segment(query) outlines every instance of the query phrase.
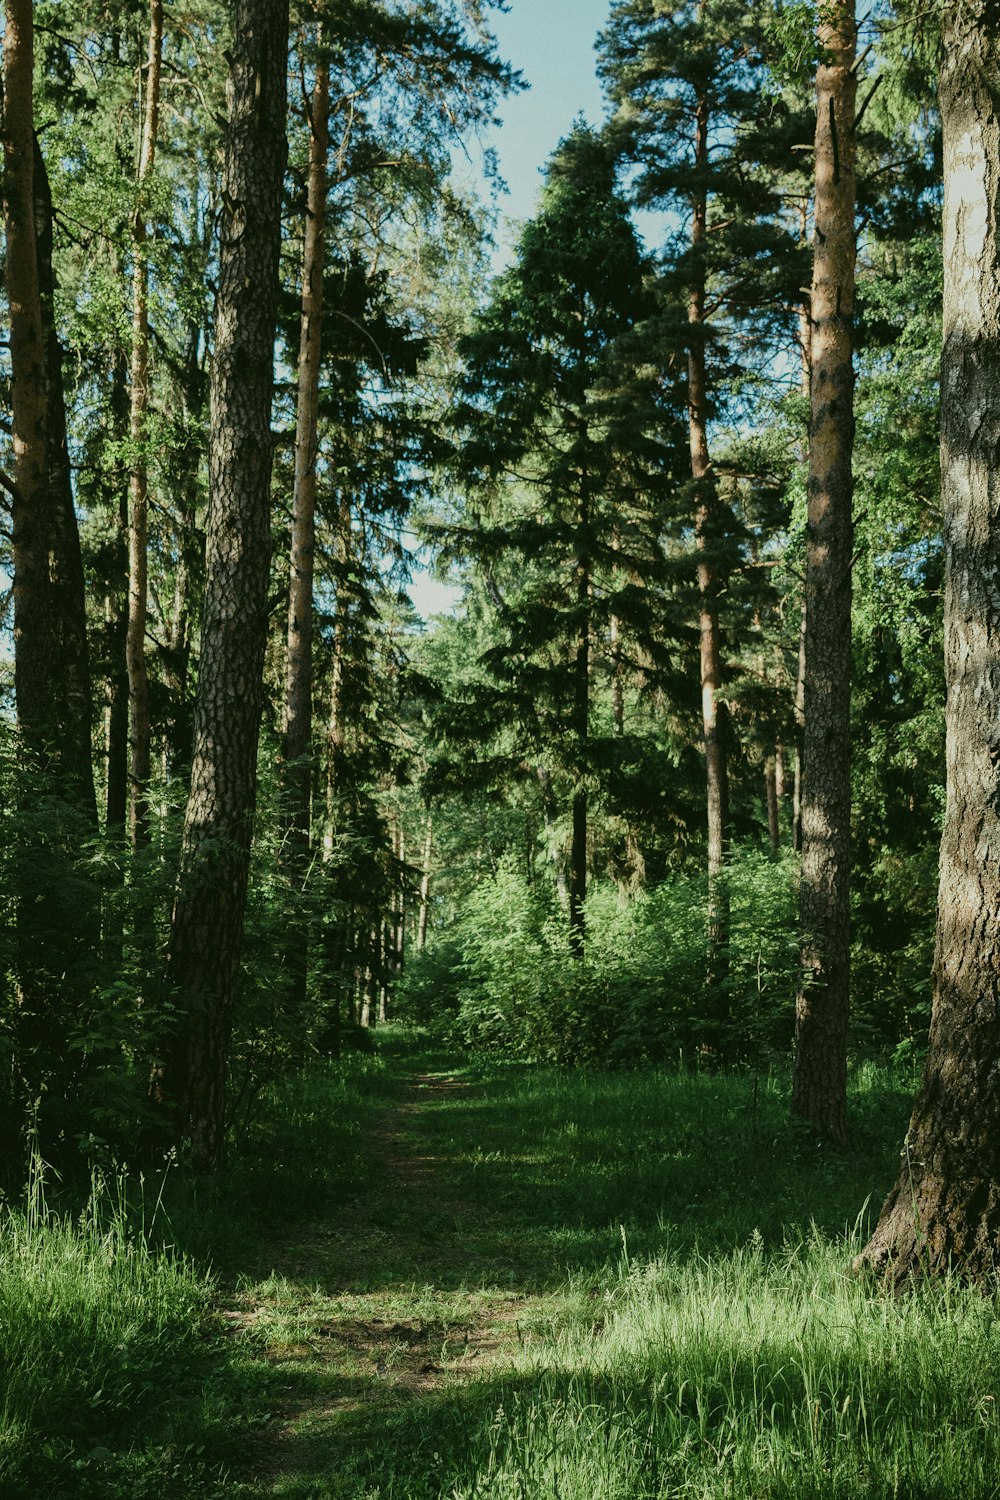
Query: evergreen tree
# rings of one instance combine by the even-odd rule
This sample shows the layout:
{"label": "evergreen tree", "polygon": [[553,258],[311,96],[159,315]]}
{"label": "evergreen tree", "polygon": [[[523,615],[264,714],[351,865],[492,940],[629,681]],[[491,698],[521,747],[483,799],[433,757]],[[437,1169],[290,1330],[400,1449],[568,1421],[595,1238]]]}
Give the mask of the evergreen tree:
{"label": "evergreen tree", "polygon": [[656,586],[666,571],[661,543],[675,455],[663,381],[638,330],[655,309],[646,282],[648,270],[615,183],[613,157],[606,144],[581,125],[562,143],[549,165],[539,213],[523,230],[514,267],[501,278],[466,347],[465,405],[462,410],[461,467],[466,484],[490,487],[495,501],[482,515],[474,490],[468,504],[477,524],[464,533],[464,543],[477,557],[496,609],[499,639],[486,658],[495,689],[491,711],[494,725],[514,715],[517,755],[530,745],[538,769],[566,783],[571,822],[568,905],[574,949],[582,953],[588,858],[588,811],[593,781],[608,751],[592,719],[592,679],[598,654],[614,620],[617,629],[660,640]]}
{"label": "evergreen tree", "polygon": [[1000,609],[993,583],[1000,565],[1000,526],[994,470],[1000,423],[996,353],[1000,331],[1000,256],[991,188],[1000,154],[1000,110],[997,97],[998,18],[994,4],[945,9],[940,94],[945,166],[941,472],[945,538],[945,663],[947,683],[947,806],[941,849],[930,1051],[901,1159],[900,1174],[859,1263],[885,1270],[897,1282],[917,1275],[950,1271],[985,1282],[994,1278],[1000,1234],[1000,1163],[998,1159],[996,998],[998,963],[996,913],[1000,904],[1000,823],[998,817],[997,659],[1000,654]]}
{"label": "evergreen tree", "polygon": [[771,159],[795,142],[795,122],[776,95],[761,111],[765,83],[763,10],[740,0],[709,0],[665,6],[654,0],[618,0],[600,42],[602,71],[616,112],[611,128],[635,170],[634,193],[640,205],[667,210],[678,225],[664,254],[664,272],[684,307],[685,326],[674,331],[675,344],[686,351],[690,476],[689,503],[697,553],[703,740],[706,764],[708,876],[715,895],[710,910],[710,978],[725,978],[725,892],[720,880],[730,835],[729,761],[731,750],[724,681],[727,669],[721,604],[739,557],[740,531],[721,491],[710,449],[711,424],[724,407],[734,333],[752,325],[760,348],[768,347],[795,300],[796,260]]}
{"label": "evergreen tree", "polygon": [[819,20],[821,60],[817,75],[816,181],[810,355],[809,503],[807,537],[804,651],[804,715],[800,933],[802,980],[798,994],[792,1111],[841,1146],[847,1142],[846,1083],[850,980],[850,704],[854,414],[853,331],[856,243],[855,214],[856,121],[856,24],[852,0]]}
{"label": "evergreen tree", "polygon": [[255,788],[269,572],[272,366],[277,309],[281,195],[286,155],[287,8],[267,0],[238,0],[234,19],[220,268],[212,394],[211,479],[205,594],[193,763],[182,856],[171,926],[167,979],[179,1002],[180,1015],[155,1084],[159,1099],[170,1107],[176,1139],[190,1141],[194,1159],[201,1165],[216,1165],[222,1152],[225,1076],[245,910]]}

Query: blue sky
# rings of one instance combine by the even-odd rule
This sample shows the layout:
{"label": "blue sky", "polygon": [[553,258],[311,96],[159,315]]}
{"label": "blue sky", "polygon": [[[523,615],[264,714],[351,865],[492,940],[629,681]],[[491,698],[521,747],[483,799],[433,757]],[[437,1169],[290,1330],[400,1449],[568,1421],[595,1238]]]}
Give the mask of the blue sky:
{"label": "blue sky", "polygon": [[[541,184],[540,170],[580,112],[594,124],[604,119],[604,103],[596,72],[595,39],[607,21],[611,0],[511,0],[509,13],[493,13],[493,23],[501,56],[522,73],[530,87],[503,102],[497,111],[503,123],[483,143],[496,149],[502,175],[509,189],[498,205],[502,218],[497,234],[500,259],[511,244],[513,224],[531,216]],[[452,608],[458,591],[418,571],[409,590],[418,611],[425,616]]]}
{"label": "blue sky", "polygon": [[508,14],[495,14],[493,23],[501,55],[523,74],[530,88],[504,102],[498,111],[504,123],[494,133],[492,143],[498,152],[501,172],[511,190],[500,205],[506,214],[520,220],[531,215],[540,184],[539,170],[580,112],[595,124],[605,115],[602,94],[596,75],[595,39],[609,17],[610,0],[511,0]]}
{"label": "blue sky", "polygon": [[[607,23],[612,0],[509,0],[509,12],[491,14],[500,55],[522,74],[529,87],[501,102],[496,112],[501,122],[481,143],[497,152],[500,172],[509,190],[499,198],[494,265],[499,270],[511,255],[519,223],[533,215],[542,181],[541,171],[557,145],[581,113],[592,125],[603,122],[607,110],[596,72],[595,40]],[[409,590],[416,609],[425,617],[454,608],[460,591],[417,569]],[[661,238],[663,225],[660,213],[642,212],[636,215],[637,228],[653,248]],[[476,188],[485,195],[474,160],[466,163],[464,171],[472,175]],[[463,175],[462,165],[456,162],[457,174]]]}

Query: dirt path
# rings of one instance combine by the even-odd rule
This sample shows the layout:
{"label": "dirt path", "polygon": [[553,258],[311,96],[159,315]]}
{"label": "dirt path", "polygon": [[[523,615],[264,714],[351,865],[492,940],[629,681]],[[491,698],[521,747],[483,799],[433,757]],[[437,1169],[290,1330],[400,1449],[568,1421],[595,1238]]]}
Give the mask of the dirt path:
{"label": "dirt path", "polygon": [[475,1095],[472,1084],[448,1074],[415,1073],[402,1080],[397,1095],[376,1121],[365,1142],[371,1170],[370,1190],[343,1205],[305,1235],[272,1244],[272,1274],[233,1294],[219,1313],[240,1354],[267,1367],[257,1372],[269,1388],[268,1413],[247,1452],[246,1468],[237,1476],[245,1493],[269,1494],[293,1473],[312,1466],[324,1447],[335,1442],[337,1427],[368,1412],[371,1417],[508,1367],[548,1315],[544,1300],[492,1282],[475,1246],[497,1233],[498,1217],[457,1197],[448,1180],[449,1158],[436,1138],[428,1150],[426,1115],[466,1101]]}

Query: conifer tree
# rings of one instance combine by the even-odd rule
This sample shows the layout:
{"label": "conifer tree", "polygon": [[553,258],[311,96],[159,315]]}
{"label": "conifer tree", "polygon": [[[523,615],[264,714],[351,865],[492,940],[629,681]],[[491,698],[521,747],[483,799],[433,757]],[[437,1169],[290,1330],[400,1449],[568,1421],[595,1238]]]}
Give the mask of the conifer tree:
{"label": "conifer tree", "polygon": [[739,531],[720,488],[710,449],[711,422],[723,407],[730,338],[738,325],[754,322],[760,344],[767,345],[787,303],[795,266],[774,170],[766,162],[775,155],[775,135],[787,145],[795,138],[777,98],[769,106],[774,121],[762,121],[763,45],[762,12],[737,0],[708,0],[665,6],[657,0],[618,0],[600,42],[602,71],[615,111],[611,130],[635,168],[634,191],[640,205],[670,210],[680,223],[664,253],[664,272],[684,306],[684,325],[674,329],[672,342],[686,353],[690,476],[689,503],[697,553],[700,665],[707,800],[707,860],[710,889],[710,979],[722,980],[725,972],[725,893],[720,881],[730,834],[729,758],[731,750],[725,690],[726,659],[721,602],[738,557]]}
{"label": "conifer tree", "polygon": [[941,468],[945,542],[945,665],[947,684],[947,802],[941,848],[930,1048],[894,1186],[859,1263],[883,1270],[897,1283],[922,1274],[956,1273],[992,1284],[1000,1248],[1000,1132],[998,1128],[996,1000],[999,957],[996,915],[1000,901],[1000,751],[997,662],[1000,657],[1000,605],[994,584],[1000,565],[1000,511],[995,474],[996,445],[1000,434],[1000,252],[994,186],[1000,152],[1000,111],[996,83],[1000,52],[997,5],[986,3],[945,7],[939,92],[944,136],[944,299]]}
{"label": "conifer tree", "polygon": [[849,890],[851,789],[850,784],[851,583],[853,540],[853,319],[855,283],[856,27],[853,0],[847,0],[820,17],[818,36],[821,58],[817,73],[816,182],[810,354],[809,504],[806,570],[800,951],[802,975],[796,1006],[796,1046],[791,1110],[840,1146],[847,1142],[846,1083],[850,980]]}
{"label": "conifer tree", "polygon": [[596,654],[613,618],[618,628],[653,636],[649,585],[664,578],[661,537],[675,454],[662,384],[637,329],[655,310],[646,282],[647,269],[624,203],[616,191],[613,155],[604,141],[579,125],[561,145],[549,165],[539,213],[522,231],[515,264],[499,281],[466,346],[465,404],[462,410],[461,467],[466,484],[490,486],[495,502],[483,513],[470,492],[469,508],[477,523],[463,537],[477,559],[494,602],[500,639],[484,658],[493,680],[490,715],[496,725],[514,715],[518,756],[525,745],[565,785],[571,826],[568,905],[573,948],[582,954],[588,859],[588,809],[602,746],[592,724],[591,699]]}
{"label": "conifer tree", "polygon": [[154,1082],[159,1099],[170,1107],[176,1138],[190,1141],[195,1162],[216,1165],[222,1152],[225,1077],[243,929],[254,807],[269,573],[272,367],[277,308],[281,197],[286,154],[287,0],[236,0],[230,79],[221,254],[212,394],[211,492],[194,755],[180,870],[172,918],[167,976],[181,1008],[175,1035],[169,1039],[165,1065]]}

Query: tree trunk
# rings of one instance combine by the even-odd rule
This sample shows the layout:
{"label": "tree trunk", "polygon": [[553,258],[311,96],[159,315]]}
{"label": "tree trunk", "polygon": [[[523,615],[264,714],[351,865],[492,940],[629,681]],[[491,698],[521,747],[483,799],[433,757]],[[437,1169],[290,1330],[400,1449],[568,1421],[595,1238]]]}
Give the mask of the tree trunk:
{"label": "tree trunk", "polygon": [[417,949],[423,952],[427,942],[432,858],[433,854],[433,823],[431,811],[427,815],[425,836],[421,867],[421,876],[419,892],[419,909],[417,939]]}
{"label": "tree trunk", "polygon": [[792,825],[792,846],[795,853],[800,853],[802,846],[802,832],[803,750],[805,726],[805,656],[806,634],[806,601],[803,597],[801,614],[794,703],[795,737]]}
{"label": "tree trunk", "polygon": [[852,3],[839,0],[818,27],[823,57],[817,75],[815,239],[812,293],[812,353],[807,546],[800,931],[801,978],[796,1009],[796,1038],[792,1111],[820,1134],[838,1144],[847,1143],[846,1070],[850,982],[849,869],[850,846],[850,738],[853,391],[852,334],[855,269],[855,195],[856,27]]}
{"label": "tree trunk", "polygon": [[45,165],[36,137],[33,154],[33,190],[37,261],[45,366],[47,507],[50,529],[50,590],[54,654],[59,676],[57,685],[61,782],[62,791],[84,815],[91,832],[96,832],[97,816],[92,749],[93,706],[86,615],[85,582],[68,447],[61,346],[55,320],[55,278],[53,266],[53,224],[51,191]]}
{"label": "tree trunk", "polygon": [[[310,157],[304,238],[293,509],[287,639],[284,754],[285,806],[284,870],[295,897],[305,885],[309,866],[311,831],[313,661],[312,657],[316,484],[327,182],[329,67],[325,62],[318,63],[310,111]],[[308,978],[309,922],[292,916],[285,961],[290,978],[289,1008],[292,1017],[304,1014]]]}
{"label": "tree trunk", "polygon": [[56,678],[49,578],[50,525],[47,480],[47,424],[45,350],[34,214],[33,19],[31,0],[8,0],[3,50],[4,72],[3,129],[4,166],[3,185],[6,240],[6,288],[9,308],[14,466],[12,504],[12,531],[16,723],[26,750],[44,757],[53,747],[58,728],[52,684]]}
{"label": "tree trunk", "polygon": [[616,615],[612,615],[610,621],[611,695],[612,720],[616,736],[621,736],[624,732],[625,709],[624,704],[624,670],[621,656],[620,639],[621,632],[620,621]]}
{"label": "tree trunk", "polygon": [[194,1162],[214,1166],[222,1152],[225,1076],[242,937],[253,821],[266,628],[270,541],[271,409],[283,176],[287,150],[285,130],[288,0],[236,0],[228,94],[229,113],[222,192],[223,213],[211,399],[210,495],[206,543],[206,575],[191,781],[169,945],[167,980],[179,1008],[178,1025],[155,1088],[173,1115],[177,1139],[190,1141]]}
{"label": "tree trunk", "polygon": [[995,0],[973,0],[969,5],[946,7],[939,93],[944,135],[944,308],[942,376],[942,479],[945,549],[945,663],[947,687],[947,804],[941,849],[933,1006],[928,1059],[909,1129],[898,1182],[885,1203],[877,1228],[859,1263],[886,1269],[895,1280],[954,1267],[961,1275],[994,1284],[1000,1257],[1000,1036],[997,1025],[1000,960],[1000,648],[1000,494],[995,477],[1000,435],[1000,240],[996,211],[1000,145],[1000,14]]}
{"label": "tree trunk", "polygon": [[[116,521],[104,610],[108,681],[106,729],[107,775],[105,823],[107,831],[124,841],[128,817],[128,678],[126,660],[128,578],[127,540],[128,526],[128,493],[124,474],[119,475],[117,464],[112,502]],[[110,401],[110,436],[113,442],[123,443],[128,430],[129,406],[127,354],[123,348],[115,348]]]}
{"label": "tree trunk", "polygon": [[[578,958],[583,956],[585,944],[585,910],[587,882],[588,793],[586,784],[589,726],[590,668],[590,601],[591,579],[589,559],[582,553],[576,567],[579,620],[576,651],[573,669],[574,679],[573,727],[577,760],[576,779],[572,802],[572,835],[570,861],[569,917],[571,949]],[[583,536],[589,524],[589,507],[585,495],[581,501],[579,524]]]}
{"label": "tree trunk", "polygon": [[780,853],[780,824],[777,776],[777,760],[775,755],[765,757],[764,776],[769,838],[769,849],[771,858],[776,860]]}
{"label": "tree trunk", "polygon": [[[719,994],[727,976],[728,900],[721,879],[728,845],[729,805],[725,705],[720,699],[723,671],[718,599],[724,582],[714,552],[719,544],[722,518],[717,486],[708,444],[708,397],[705,349],[706,323],[705,245],[707,234],[707,193],[703,187],[693,195],[690,248],[691,276],[688,293],[689,354],[688,359],[688,417],[691,470],[695,496],[695,536],[698,559],[700,662],[703,726],[706,763],[709,985]],[[709,108],[702,99],[696,108],[695,168],[698,180],[703,183],[709,169]],[[713,1021],[725,1023],[724,1006],[717,998],[712,1002]]]}
{"label": "tree trunk", "polygon": [[132,452],[131,463],[129,521],[129,580],[126,655],[129,684],[130,787],[129,826],[133,849],[148,840],[147,792],[150,773],[150,721],[146,637],[148,594],[148,465],[146,419],[149,402],[149,374],[148,267],[146,207],[155,159],[159,114],[163,19],[162,0],[150,0],[146,86],[137,176],[137,202],[132,221],[133,291],[130,434]]}

